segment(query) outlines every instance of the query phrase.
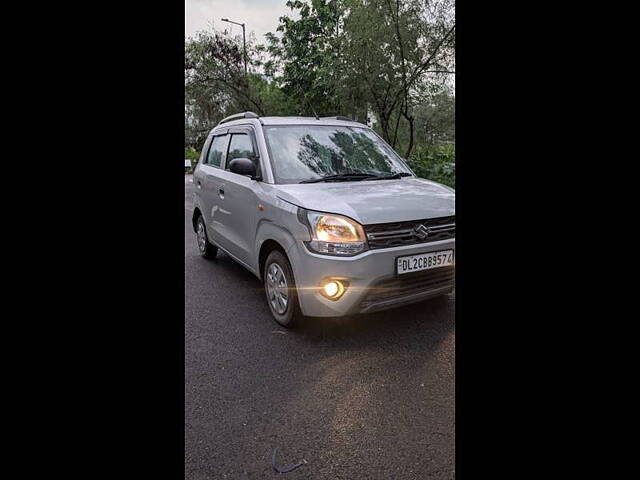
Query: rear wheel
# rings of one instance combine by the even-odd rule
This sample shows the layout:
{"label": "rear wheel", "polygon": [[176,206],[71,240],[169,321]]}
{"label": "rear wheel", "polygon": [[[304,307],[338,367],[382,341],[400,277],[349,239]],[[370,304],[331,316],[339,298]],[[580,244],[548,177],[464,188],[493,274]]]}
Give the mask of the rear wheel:
{"label": "rear wheel", "polygon": [[218,248],[210,243],[207,235],[205,223],[201,214],[197,219],[196,230],[196,235],[198,247],[201,256],[207,259],[213,259],[217,256]]}
{"label": "rear wheel", "polygon": [[267,303],[276,322],[282,326],[287,328],[291,328],[298,323],[302,316],[299,305],[296,287],[291,266],[288,260],[284,254],[278,250],[274,250],[269,255],[265,263],[264,274],[264,284]]}

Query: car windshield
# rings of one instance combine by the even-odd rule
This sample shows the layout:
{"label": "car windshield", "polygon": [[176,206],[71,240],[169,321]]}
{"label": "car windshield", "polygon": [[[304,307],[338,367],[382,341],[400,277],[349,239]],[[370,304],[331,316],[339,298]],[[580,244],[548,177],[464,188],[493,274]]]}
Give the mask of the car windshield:
{"label": "car windshield", "polygon": [[342,126],[293,125],[291,126],[265,126],[264,131],[270,154],[276,183],[281,184],[300,183],[301,181],[317,179],[331,175],[351,174],[356,173],[385,176],[405,172],[411,174],[409,169],[393,150],[382,141],[374,132],[367,128]]}

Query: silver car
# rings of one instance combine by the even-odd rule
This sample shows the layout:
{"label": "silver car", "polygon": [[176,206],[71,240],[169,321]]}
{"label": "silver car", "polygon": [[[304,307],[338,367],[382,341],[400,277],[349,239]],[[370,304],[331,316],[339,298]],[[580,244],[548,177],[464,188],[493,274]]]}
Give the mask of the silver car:
{"label": "silver car", "polygon": [[276,322],[290,328],[302,316],[331,317],[382,310],[450,293],[455,283],[455,191],[447,186],[416,177],[403,159],[369,127],[345,118],[260,117],[250,111],[225,118],[209,133],[193,175],[195,187],[193,225],[201,255],[212,260],[220,249],[264,281],[267,303]]}

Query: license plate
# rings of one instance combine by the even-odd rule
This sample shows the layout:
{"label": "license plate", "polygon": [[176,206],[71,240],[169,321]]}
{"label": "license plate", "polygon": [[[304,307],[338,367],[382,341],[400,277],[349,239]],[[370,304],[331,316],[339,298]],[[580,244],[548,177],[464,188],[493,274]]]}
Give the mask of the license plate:
{"label": "license plate", "polygon": [[445,250],[409,256],[399,257],[396,260],[397,269],[396,270],[398,275],[408,273],[426,270],[453,265],[454,250]]}

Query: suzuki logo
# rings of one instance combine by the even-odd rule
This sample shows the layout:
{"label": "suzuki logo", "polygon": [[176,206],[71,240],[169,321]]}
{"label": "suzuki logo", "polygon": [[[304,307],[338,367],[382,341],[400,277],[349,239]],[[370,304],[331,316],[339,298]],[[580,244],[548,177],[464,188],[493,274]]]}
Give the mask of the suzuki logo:
{"label": "suzuki logo", "polygon": [[414,234],[418,237],[423,240],[427,238],[430,233],[430,229],[423,224],[419,224],[414,227]]}

